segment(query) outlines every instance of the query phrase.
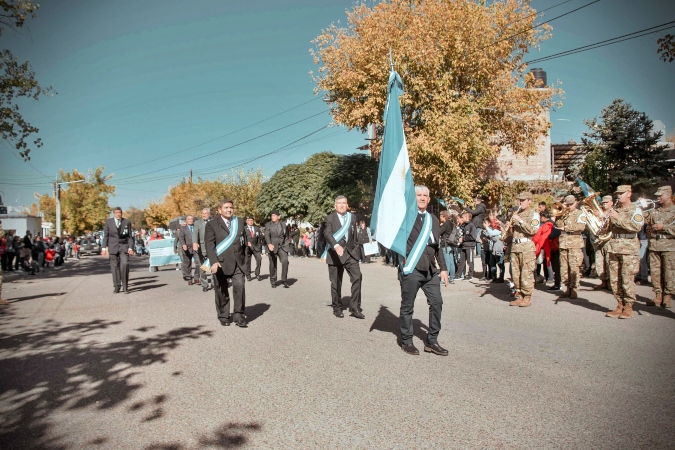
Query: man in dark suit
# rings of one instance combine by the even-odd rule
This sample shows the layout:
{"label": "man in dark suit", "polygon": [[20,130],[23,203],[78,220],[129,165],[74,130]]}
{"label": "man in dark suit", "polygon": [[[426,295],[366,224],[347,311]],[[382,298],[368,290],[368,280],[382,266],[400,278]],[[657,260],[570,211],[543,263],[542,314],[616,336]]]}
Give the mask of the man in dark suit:
{"label": "man in dark suit", "polygon": [[105,223],[104,230],[104,236],[102,252],[102,256],[109,256],[110,264],[112,273],[114,288],[113,293],[119,293],[121,286],[124,293],[128,295],[128,280],[129,274],[128,261],[129,255],[133,255],[133,240],[130,220],[122,218],[122,209],[119,207],[115,207],[113,213],[114,218],[108,218]]}
{"label": "man in dark suit", "polygon": [[[218,318],[222,325],[229,326],[232,321],[238,326],[244,328],[248,326],[245,317],[245,295],[244,264],[246,244],[245,234],[245,225],[243,219],[234,216],[234,204],[232,200],[227,199],[221,201],[218,208],[219,216],[207,223],[205,229],[205,243],[207,256],[211,265],[215,295],[215,300]],[[234,301],[233,314],[230,316],[230,299],[228,289],[228,280],[232,280]],[[221,254],[217,254],[217,246],[223,241],[231,243]]]}
{"label": "man in dark suit", "polygon": [[254,225],[254,220],[252,216],[248,216],[246,219],[246,236],[247,246],[245,254],[245,259],[246,277],[248,281],[252,281],[251,272],[251,255],[256,259],[255,277],[260,281],[262,280],[260,274],[261,262],[262,258],[261,254],[262,250],[262,240],[263,240],[260,228]]}
{"label": "man in dark suit", "polygon": [[[358,221],[354,215],[347,212],[348,204],[345,196],[339,195],[335,200],[335,211],[328,215],[325,219],[324,235],[328,246],[326,257],[331,285],[331,297],[334,316],[343,318],[341,299],[341,290],[343,276],[345,269],[349,275],[351,284],[351,296],[349,309],[352,316],[361,319],[365,319],[361,309],[361,284],[362,276],[359,265],[360,247],[358,243],[357,232]],[[346,226],[346,233],[336,239],[335,234]]]}
{"label": "man in dark suit", "polygon": [[360,219],[357,231],[357,238],[360,249],[360,258],[361,262],[366,263],[370,263],[371,261],[370,256],[365,254],[364,245],[371,242],[371,237],[369,228],[366,227],[366,223],[364,219]]}
{"label": "man in dark suit", "polygon": [[[440,225],[437,217],[425,213],[430,200],[428,187],[422,186],[415,186],[418,211],[418,215],[413,228],[407,240],[406,254],[410,257],[411,251],[423,229],[424,221],[432,219],[431,233],[417,263],[410,273],[405,274],[406,269],[410,269],[405,262],[399,266],[399,278],[401,289],[400,327],[402,342],[402,350],[411,355],[418,355],[419,351],[412,342],[413,334],[413,319],[414,304],[417,293],[420,287],[426,295],[429,306],[429,329],[424,346],[425,352],[431,352],[438,355],[447,356],[449,352],[438,345],[437,338],[441,328],[442,298],[440,288],[441,280],[447,287],[448,283],[448,276],[445,261],[440,245]],[[436,268],[436,262],[440,268]]]}
{"label": "man in dark suit", "polygon": [[192,234],[193,247],[193,251],[196,255],[195,259],[198,259],[198,266],[200,283],[204,293],[210,289],[207,274],[201,267],[206,258],[205,235],[205,229],[206,225],[211,219],[210,208],[204,208],[201,213],[201,218],[196,221],[194,225],[194,230]]}
{"label": "man in dark suit", "polygon": [[182,272],[184,280],[188,282],[188,285],[196,284],[198,283],[197,279],[193,275],[192,271],[193,267],[194,249],[193,243],[194,221],[194,216],[188,215],[186,218],[185,226],[181,227],[181,232],[178,237],[179,244],[183,252],[181,253],[182,267]]}
{"label": "man in dark suit", "polygon": [[280,222],[280,215],[278,211],[271,211],[271,221],[265,224],[265,238],[269,251],[269,266],[270,280],[272,288],[276,288],[277,274],[277,258],[281,261],[282,269],[281,280],[285,288],[290,288],[287,281],[288,267],[289,266],[288,257],[290,249],[290,245],[288,241],[288,232],[286,226]]}

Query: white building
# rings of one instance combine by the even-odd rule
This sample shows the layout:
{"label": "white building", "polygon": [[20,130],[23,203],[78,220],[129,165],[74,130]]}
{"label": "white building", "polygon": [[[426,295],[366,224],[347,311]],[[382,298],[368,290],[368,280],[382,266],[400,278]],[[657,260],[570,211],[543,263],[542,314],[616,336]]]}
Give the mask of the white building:
{"label": "white building", "polygon": [[11,213],[7,214],[0,214],[0,219],[2,222],[2,227],[6,235],[10,231],[14,232],[13,234],[21,237],[25,236],[27,230],[31,231],[32,236],[43,235],[42,230],[42,220],[40,217]]}

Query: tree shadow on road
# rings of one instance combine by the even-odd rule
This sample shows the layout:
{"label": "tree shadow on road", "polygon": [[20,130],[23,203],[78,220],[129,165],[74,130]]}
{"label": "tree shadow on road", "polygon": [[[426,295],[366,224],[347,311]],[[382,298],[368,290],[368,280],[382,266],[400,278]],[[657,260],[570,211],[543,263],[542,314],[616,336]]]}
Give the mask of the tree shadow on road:
{"label": "tree shadow on road", "polygon": [[42,294],[30,296],[15,298],[8,298],[7,300],[12,302],[13,303],[30,300],[38,299],[46,297],[56,297],[68,294],[65,292],[57,292],[59,293],[54,293]]}
{"label": "tree shadow on road", "polygon": [[[108,410],[127,401],[144,386],[133,379],[143,368],[151,365],[167,363],[170,351],[179,347],[184,340],[211,337],[212,331],[204,330],[202,326],[176,328],[170,331],[149,335],[150,328],[140,328],[123,338],[115,341],[100,339],[111,328],[120,325],[121,321],[95,320],[77,323],[62,323],[51,320],[38,324],[19,325],[17,319],[10,314],[3,314],[0,318],[0,365],[2,369],[0,380],[0,401],[3,405],[3,420],[0,424],[0,448],[34,448],[57,450],[70,448],[68,436],[54,435],[52,418],[63,412],[85,409]],[[158,402],[144,420],[149,421],[164,415]]]}
{"label": "tree shadow on road", "polygon": [[198,437],[198,447],[189,447],[182,444],[173,442],[169,443],[157,443],[147,446],[145,450],[185,450],[189,448],[195,448],[200,449],[205,448],[228,449],[242,446],[248,442],[250,434],[255,431],[261,431],[262,425],[257,422],[243,423],[230,422],[221,426],[209,434],[205,434]]}
{"label": "tree shadow on road", "polygon": [[[376,330],[391,333],[397,338],[397,343],[401,346],[400,327],[399,316],[391,312],[387,306],[381,305],[377,315],[370,328],[369,332]],[[427,325],[422,322],[418,319],[413,319],[414,336],[423,341],[426,341],[427,334],[429,330]]]}

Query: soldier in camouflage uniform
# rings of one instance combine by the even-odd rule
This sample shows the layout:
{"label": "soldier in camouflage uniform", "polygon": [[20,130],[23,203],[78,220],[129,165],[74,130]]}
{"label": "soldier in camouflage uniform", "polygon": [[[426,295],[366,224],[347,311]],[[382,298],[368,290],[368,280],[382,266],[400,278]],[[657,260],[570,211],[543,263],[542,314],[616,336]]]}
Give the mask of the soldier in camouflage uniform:
{"label": "soldier in camouflage uniform", "polygon": [[[6,300],[2,299],[2,294],[1,296],[2,290],[2,285],[3,279],[2,268],[0,268],[0,305],[6,305],[10,303]],[[2,223],[0,220],[0,240],[4,237],[6,236],[2,227]]]}
{"label": "soldier in camouflage uniform", "polygon": [[653,210],[645,213],[645,219],[651,232],[649,240],[649,259],[653,289],[655,294],[654,300],[646,302],[647,306],[660,306],[670,309],[672,296],[675,292],[675,207],[672,200],[672,190],[670,186],[661,186],[655,194],[660,205]]}
{"label": "soldier in camouflage uniform", "polygon": [[[608,272],[607,273],[608,265],[608,247],[607,242],[602,242],[594,244],[595,256],[595,266],[598,277],[601,281],[600,285],[594,287],[593,290],[598,290],[609,289]],[[606,219],[606,215],[614,205],[612,195],[606,195],[602,197],[601,204],[604,214],[605,215],[598,217],[602,220]]]}
{"label": "soldier in camouflage uniform", "polygon": [[608,226],[613,237],[608,244],[608,251],[609,265],[608,269],[611,288],[618,305],[616,309],[606,314],[608,317],[625,319],[632,318],[632,307],[636,298],[634,277],[639,269],[639,241],[636,234],[643,227],[644,219],[641,209],[631,203],[632,189],[630,185],[620,185],[615,192],[618,196],[617,208],[609,212]]}
{"label": "soldier in camouflage uniform", "polygon": [[520,203],[520,211],[512,216],[511,221],[513,238],[511,246],[511,265],[516,299],[508,304],[512,306],[526,307],[531,305],[531,298],[534,288],[534,273],[536,261],[535,248],[532,238],[537,232],[540,225],[540,218],[538,213],[530,208],[533,198],[532,194],[526,191],[521,193],[518,198]]}
{"label": "soldier in camouflage uniform", "polygon": [[561,230],[559,241],[561,273],[562,285],[567,286],[567,290],[561,296],[576,299],[579,286],[579,278],[580,268],[583,263],[583,251],[584,241],[581,235],[586,226],[585,215],[577,207],[576,198],[572,195],[567,195],[564,200],[564,204],[567,210],[563,217],[557,219],[555,223],[556,228]]}

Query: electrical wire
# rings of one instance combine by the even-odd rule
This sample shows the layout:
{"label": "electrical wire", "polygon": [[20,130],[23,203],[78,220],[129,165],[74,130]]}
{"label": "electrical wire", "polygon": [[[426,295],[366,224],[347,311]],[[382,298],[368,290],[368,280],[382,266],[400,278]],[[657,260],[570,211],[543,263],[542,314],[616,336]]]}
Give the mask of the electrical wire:
{"label": "electrical wire", "polygon": [[[199,144],[183,149],[167,155],[163,155],[163,157],[167,157],[176,155],[185,151],[191,150],[215,141],[239,132],[247,129],[296,109],[300,107],[320,99],[320,97],[316,97],[311,100],[307,101],[261,120],[228,133]],[[141,165],[147,164],[155,160],[148,161],[127,166],[120,168],[110,170],[115,171],[123,170]]]}
{"label": "electrical wire", "polygon": [[641,30],[594,43],[550,55],[525,62],[522,64],[528,64],[537,63],[570,55],[614,44],[628,40],[659,32],[671,28],[675,27],[675,21],[671,21],[660,25],[651,27]]}

